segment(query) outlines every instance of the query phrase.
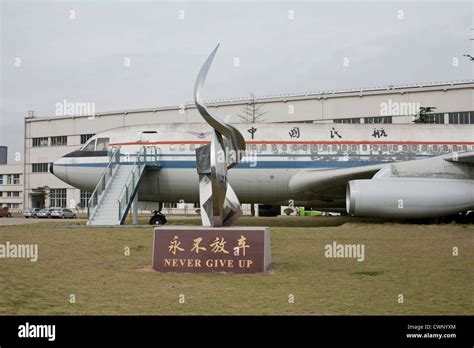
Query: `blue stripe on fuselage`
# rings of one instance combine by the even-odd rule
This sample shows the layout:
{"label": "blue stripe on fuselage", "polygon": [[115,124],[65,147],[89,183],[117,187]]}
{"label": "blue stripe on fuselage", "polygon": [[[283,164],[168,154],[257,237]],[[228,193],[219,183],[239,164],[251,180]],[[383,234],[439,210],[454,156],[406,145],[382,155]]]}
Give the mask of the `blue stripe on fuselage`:
{"label": "blue stripe on fuselage", "polygon": [[[239,163],[234,169],[298,169],[309,168],[307,169],[316,168],[345,168],[378,164],[392,162],[390,161],[318,161],[259,161],[256,163]],[[147,166],[152,167],[172,169],[196,169],[196,161],[166,161],[160,160],[156,166],[147,164]],[[108,163],[102,162],[104,163],[85,163],[63,164],[55,164],[55,166],[78,167],[106,167]],[[135,162],[121,162],[120,165],[133,165]]]}

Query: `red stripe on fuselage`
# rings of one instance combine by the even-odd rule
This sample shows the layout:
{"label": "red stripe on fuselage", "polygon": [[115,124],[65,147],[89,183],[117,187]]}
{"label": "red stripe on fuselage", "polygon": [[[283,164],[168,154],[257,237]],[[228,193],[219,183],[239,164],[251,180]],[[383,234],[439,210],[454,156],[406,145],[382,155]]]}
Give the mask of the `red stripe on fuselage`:
{"label": "red stripe on fuselage", "polygon": [[[408,145],[474,145],[474,142],[435,142],[437,141],[429,142],[403,141],[333,141],[254,141],[250,140],[245,142],[249,144],[309,144],[307,145],[316,144],[325,144],[329,145],[336,144],[360,145],[369,144],[379,144]],[[207,144],[211,141],[158,141],[156,142],[131,142],[115,143],[109,144],[110,146],[125,145],[141,145],[176,144],[180,145],[191,144]]]}

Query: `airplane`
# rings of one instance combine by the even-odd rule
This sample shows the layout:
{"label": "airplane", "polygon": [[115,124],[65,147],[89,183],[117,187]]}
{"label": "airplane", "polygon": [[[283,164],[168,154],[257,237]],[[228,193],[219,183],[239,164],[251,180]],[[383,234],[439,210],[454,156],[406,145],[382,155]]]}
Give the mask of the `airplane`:
{"label": "airplane", "polygon": [[[441,219],[448,216],[463,216],[464,221],[474,222],[474,125],[428,124],[368,124],[234,123],[234,127],[240,131],[246,142],[246,151],[242,161],[229,171],[228,179],[242,203],[262,204],[278,206],[292,203],[296,206],[310,207],[318,211],[339,212],[355,216],[419,219]],[[195,149],[210,142],[212,130],[206,123],[181,123],[177,124],[146,124],[114,128],[95,135],[81,148],[62,157],[51,165],[50,172],[69,185],[91,192],[96,188],[114,153],[119,153],[120,165],[131,165],[144,149],[155,154],[151,162],[147,162],[137,193],[139,202],[178,202],[199,203],[199,182],[196,167]],[[153,219],[151,223],[166,223],[164,219]]]}

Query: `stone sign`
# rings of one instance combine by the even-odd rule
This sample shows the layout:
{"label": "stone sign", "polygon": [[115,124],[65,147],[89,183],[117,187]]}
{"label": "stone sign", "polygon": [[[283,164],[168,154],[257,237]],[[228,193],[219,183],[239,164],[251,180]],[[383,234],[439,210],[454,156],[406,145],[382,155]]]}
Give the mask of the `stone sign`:
{"label": "stone sign", "polygon": [[258,273],[267,271],[271,261],[270,232],[268,227],[224,227],[216,228],[197,226],[160,226],[155,228],[154,235],[152,264],[154,269],[161,272],[178,272],[201,273],[223,272],[234,273]]}

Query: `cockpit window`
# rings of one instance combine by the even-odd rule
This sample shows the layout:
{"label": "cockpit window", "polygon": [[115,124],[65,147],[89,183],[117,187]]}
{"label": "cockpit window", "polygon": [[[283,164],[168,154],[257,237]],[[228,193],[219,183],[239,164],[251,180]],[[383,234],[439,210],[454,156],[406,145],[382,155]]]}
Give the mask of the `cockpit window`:
{"label": "cockpit window", "polygon": [[96,139],[92,139],[80,150],[87,151],[95,151],[95,147]]}
{"label": "cockpit window", "polygon": [[107,149],[109,142],[109,138],[98,138],[97,140],[96,151],[107,151]]}
{"label": "cockpit window", "polygon": [[80,150],[85,151],[107,151],[107,149],[109,142],[109,138],[100,138],[96,139],[92,139]]}

